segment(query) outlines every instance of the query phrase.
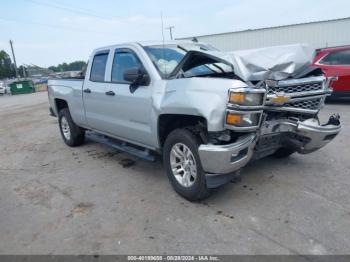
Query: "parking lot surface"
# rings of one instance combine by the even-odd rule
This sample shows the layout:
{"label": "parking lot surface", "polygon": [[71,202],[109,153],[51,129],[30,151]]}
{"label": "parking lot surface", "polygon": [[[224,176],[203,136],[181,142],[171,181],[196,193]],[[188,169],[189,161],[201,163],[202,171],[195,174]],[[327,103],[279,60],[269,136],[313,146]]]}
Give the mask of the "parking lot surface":
{"label": "parking lot surface", "polygon": [[[56,119],[48,115],[47,93],[0,97],[0,254],[228,254],[350,254],[350,102],[327,104],[320,115],[324,120],[332,112],[340,112],[343,130],[333,142],[317,152],[307,155],[296,154],[287,159],[266,158],[252,163],[242,171],[242,180],[230,183],[216,192],[208,199],[199,203],[191,203],[181,198],[172,190],[161,164],[145,162],[96,143],[88,142],[81,147],[69,148],[61,140]],[[136,161],[130,166],[130,159]]]}

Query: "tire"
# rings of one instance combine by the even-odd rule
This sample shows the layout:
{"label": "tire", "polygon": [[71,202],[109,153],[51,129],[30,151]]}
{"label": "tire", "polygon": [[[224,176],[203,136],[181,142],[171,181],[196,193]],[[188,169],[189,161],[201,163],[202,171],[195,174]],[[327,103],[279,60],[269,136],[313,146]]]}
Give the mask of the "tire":
{"label": "tire", "polygon": [[67,145],[71,147],[79,146],[80,145],[84,143],[85,137],[85,130],[81,128],[74,123],[72,119],[68,108],[63,108],[63,109],[59,111],[58,116],[59,127],[62,138]]}
{"label": "tire", "polygon": [[281,148],[276,151],[276,152],[272,154],[273,157],[278,158],[286,158],[290,156],[291,155],[296,152],[296,150],[288,148]]}
{"label": "tire", "polygon": [[[210,195],[210,191],[207,187],[206,182],[205,173],[202,168],[198,152],[198,148],[201,143],[198,137],[188,129],[176,129],[170,133],[166,139],[163,149],[163,161],[167,174],[172,186],[177,193],[189,201],[197,201],[205,198]],[[172,168],[176,167],[178,172],[173,172]]]}

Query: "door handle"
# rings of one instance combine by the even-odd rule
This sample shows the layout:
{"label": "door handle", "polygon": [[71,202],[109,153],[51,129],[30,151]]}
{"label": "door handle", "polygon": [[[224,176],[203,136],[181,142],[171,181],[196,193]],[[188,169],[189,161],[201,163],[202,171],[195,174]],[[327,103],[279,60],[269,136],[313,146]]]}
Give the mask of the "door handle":
{"label": "door handle", "polygon": [[86,93],[91,93],[91,91],[88,87],[87,89],[84,89],[83,92]]}
{"label": "door handle", "polygon": [[107,91],[105,94],[110,96],[114,96],[116,94],[112,91]]}

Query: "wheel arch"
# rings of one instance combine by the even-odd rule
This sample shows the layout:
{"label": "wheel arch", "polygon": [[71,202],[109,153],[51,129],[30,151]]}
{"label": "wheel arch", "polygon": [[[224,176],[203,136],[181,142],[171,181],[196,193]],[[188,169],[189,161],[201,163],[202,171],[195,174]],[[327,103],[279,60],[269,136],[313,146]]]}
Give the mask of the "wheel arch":
{"label": "wheel arch", "polygon": [[58,112],[65,108],[68,108],[69,110],[68,102],[64,99],[59,98],[55,98],[55,106],[57,114],[60,113]]}
{"label": "wheel arch", "polygon": [[205,136],[207,132],[207,122],[206,118],[197,115],[175,114],[161,114],[158,118],[157,131],[158,129],[158,140],[160,147],[162,149],[167,136],[174,130],[179,128],[192,127],[194,128],[194,132],[202,133],[201,136]]}

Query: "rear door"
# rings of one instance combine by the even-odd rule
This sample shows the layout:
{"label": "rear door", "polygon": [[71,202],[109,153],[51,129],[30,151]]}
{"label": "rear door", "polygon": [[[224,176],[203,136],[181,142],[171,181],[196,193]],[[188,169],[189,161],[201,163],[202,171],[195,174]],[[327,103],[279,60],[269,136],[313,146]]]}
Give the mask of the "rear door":
{"label": "rear door", "polygon": [[343,92],[345,91],[350,92],[350,50],[342,50],[338,51],[335,51],[328,54],[321,59],[317,64],[324,71],[327,76],[338,76],[338,81],[333,82],[332,86],[335,92]]}
{"label": "rear door", "polygon": [[85,111],[85,115],[88,126],[93,129],[106,132],[108,129],[108,119],[105,112],[108,108],[105,103],[107,98],[105,92],[106,94],[106,71],[108,58],[110,50],[103,50],[95,53],[91,61],[92,61],[90,70],[88,70],[85,79],[83,89],[83,99]]}

